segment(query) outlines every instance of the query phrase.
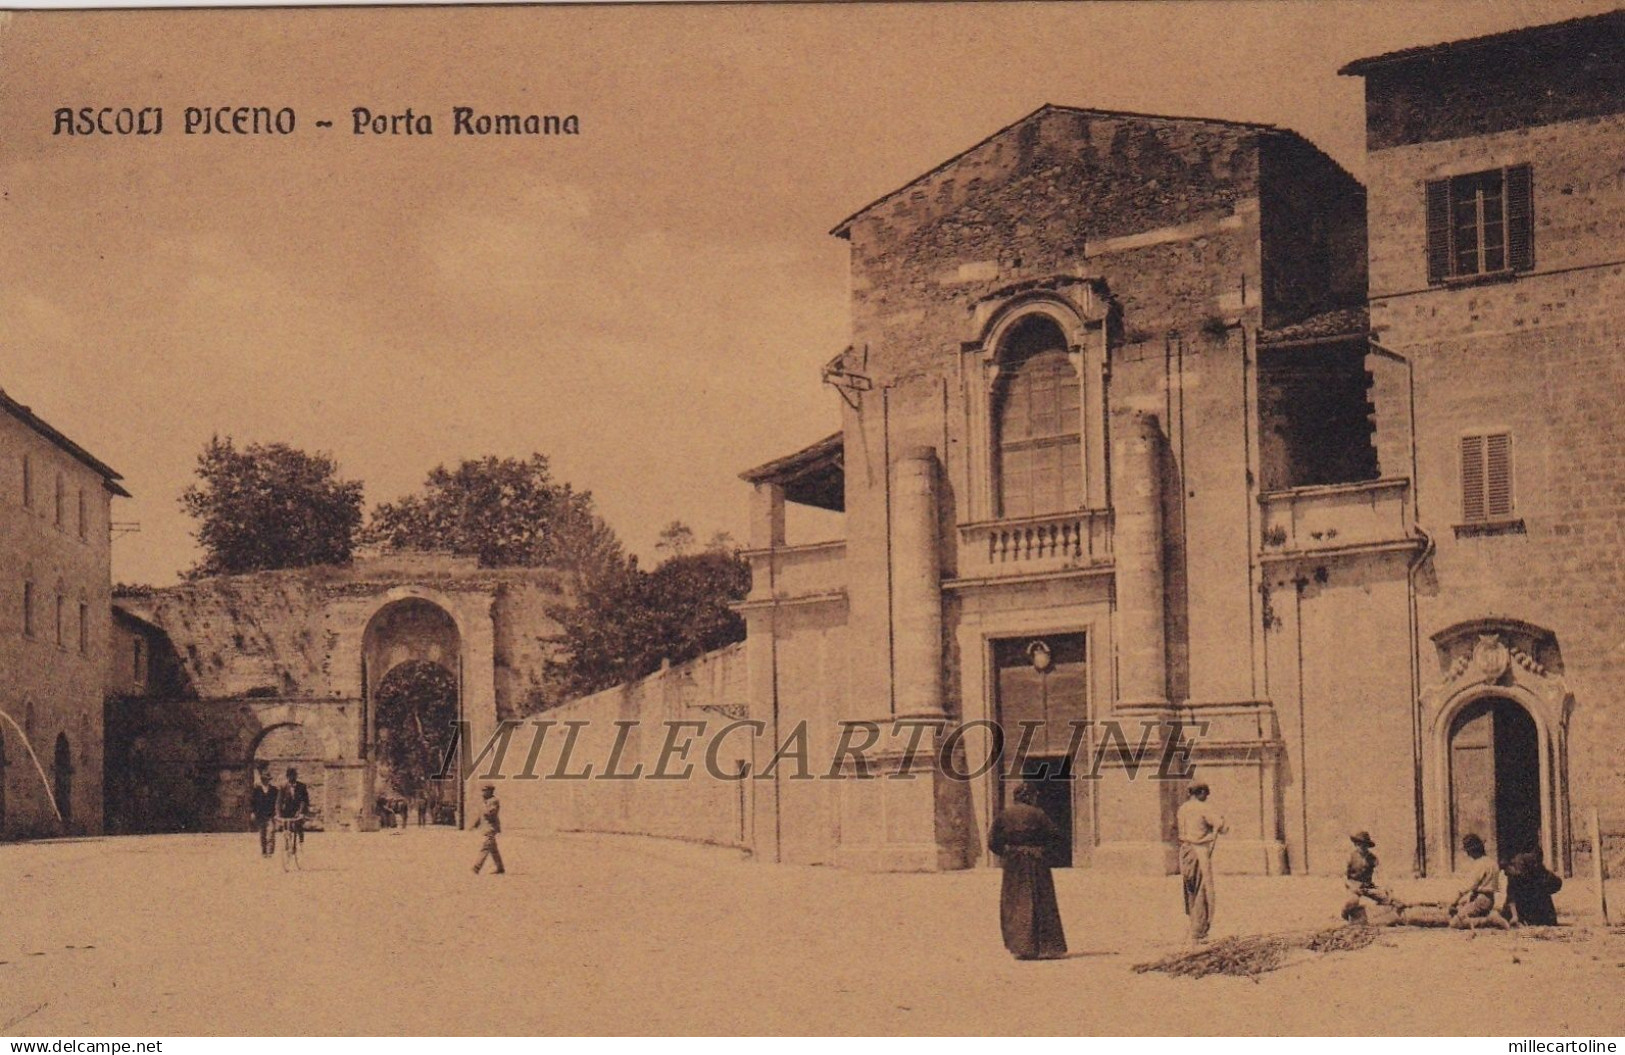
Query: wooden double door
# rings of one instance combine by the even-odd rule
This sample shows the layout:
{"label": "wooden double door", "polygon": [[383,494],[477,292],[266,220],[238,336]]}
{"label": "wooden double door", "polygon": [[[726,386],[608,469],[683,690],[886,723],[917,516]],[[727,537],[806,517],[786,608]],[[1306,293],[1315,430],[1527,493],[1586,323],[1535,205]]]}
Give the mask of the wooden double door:
{"label": "wooden double door", "polygon": [[1490,697],[1469,703],[1452,722],[1450,735],[1451,857],[1453,868],[1460,869],[1467,865],[1460,841],[1468,834],[1476,834],[1484,841],[1488,857],[1504,863],[1514,855],[1541,848],[1541,774],[1539,733],[1533,718],[1519,703],[1505,697]]}
{"label": "wooden double door", "polygon": [[[1077,731],[1088,715],[1088,676],[1085,634],[1067,633],[1005,639],[993,641],[995,713],[1004,737],[1004,753],[1000,768],[1000,804],[1007,804],[1020,783],[1031,782],[1038,790],[1038,803],[1062,833],[1065,841],[1052,849],[1048,863],[1055,868],[1087,863],[1093,841],[1090,823],[1089,782],[1076,777],[1087,768],[1088,738],[1079,739]],[[1076,740],[1081,757],[1074,759],[1072,746]]]}

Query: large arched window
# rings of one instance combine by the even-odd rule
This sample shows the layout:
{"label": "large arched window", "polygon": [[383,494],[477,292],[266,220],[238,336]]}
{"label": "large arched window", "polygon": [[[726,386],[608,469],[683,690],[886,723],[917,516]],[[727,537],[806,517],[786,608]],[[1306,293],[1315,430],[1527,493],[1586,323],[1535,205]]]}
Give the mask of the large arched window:
{"label": "large arched window", "polygon": [[1060,328],[1047,317],[1035,316],[1018,325],[1000,352],[1000,381],[994,402],[998,511],[1002,517],[1017,518],[1079,509],[1083,506],[1080,383]]}

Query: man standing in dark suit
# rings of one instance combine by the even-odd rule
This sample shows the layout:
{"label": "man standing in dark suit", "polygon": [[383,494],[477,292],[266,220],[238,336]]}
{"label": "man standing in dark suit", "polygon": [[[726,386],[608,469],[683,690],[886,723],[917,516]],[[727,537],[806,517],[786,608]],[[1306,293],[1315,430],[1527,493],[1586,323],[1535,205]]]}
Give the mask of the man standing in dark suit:
{"label": "man standing in dark suit", "polygon": [[262,856],[272,856],[275,851],[274,819],[279,791],[274,785],[268,768],[260,768],[256,775],[256,782],[251,789],[250,804],[253,824],[258,834]]}

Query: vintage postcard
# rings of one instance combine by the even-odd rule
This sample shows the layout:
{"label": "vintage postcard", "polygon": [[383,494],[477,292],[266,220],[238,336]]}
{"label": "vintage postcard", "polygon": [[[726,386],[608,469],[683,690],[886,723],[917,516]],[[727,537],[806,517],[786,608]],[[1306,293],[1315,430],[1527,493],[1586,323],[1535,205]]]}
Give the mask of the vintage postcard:
{"label": "vintage postcard", "polygon": [[187,1037],[1056,1036],[1479,1037],[1475,1051],[1607,1053],[1624,1031],[1625,768],[1625,12],[1615,1],[1218,3],[675,4],[0,11],[0,1030],[13,1052],[188,1052]]}

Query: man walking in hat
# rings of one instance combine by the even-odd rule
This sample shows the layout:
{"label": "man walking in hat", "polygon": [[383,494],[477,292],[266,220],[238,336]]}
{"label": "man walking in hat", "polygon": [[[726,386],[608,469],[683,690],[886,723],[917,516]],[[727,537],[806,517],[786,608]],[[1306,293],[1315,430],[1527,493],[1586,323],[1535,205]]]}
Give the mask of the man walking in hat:
{"label": "man walking in hat", "polygon": [[1351,854],[1346,869],[1345,884],[1350,896],[1342,910],[1342,916],[1345,921],[1353,921],[1360,908],[1362,899],[1369,900],[1376,904],[1388,906],[1397,910],[1403,908],[1402,903],[1393,898],[1390,892],[1374,885],[1374,874],[1378,864],[1378,858],[1371,852],[1375,844],[1368,832],[1363,830],[1352,834],[1350,838],[1355,847]]}
{"label": "man walking in hat", "polygon": [[477,829],[484,825],[484,831],[480,853],[473,870],[475,874],[479,874],[488,857],[494,864],[494,874],[501,875],[506,871],[497,843],[497,836],[500,832],[500,802],[495,796],[495,785],[486,784],[481,787],[482,802],[479,815],[472,826]]}
{"label": "man walking in hat", "polygon": [[1229,831],[1223,818],[1210,811],[1206,804],[1211,790],[1205,782],[1195,782],[1188,789],[1188,800],[1177,810],[1177,830],[1179,845],[1179,861],[1182,876],[1185,910],[1189,919],[1189,934],[1192,942],[1201,942],[1207,939],[1215,907],[1214,878],[1212,856],[1217,837]]}
{"label": "man walking in hat", "polygon": [[252,821],[258,836],[262,856],[273,856],[275,852],[275,832],[274,821],[278,796],[278,792],[268,767],[261,767],[257,773],[257,780],[250,792],[250,805]]}

